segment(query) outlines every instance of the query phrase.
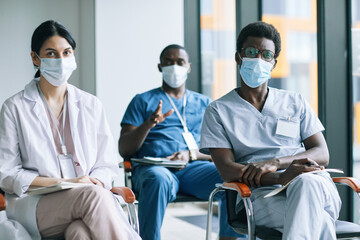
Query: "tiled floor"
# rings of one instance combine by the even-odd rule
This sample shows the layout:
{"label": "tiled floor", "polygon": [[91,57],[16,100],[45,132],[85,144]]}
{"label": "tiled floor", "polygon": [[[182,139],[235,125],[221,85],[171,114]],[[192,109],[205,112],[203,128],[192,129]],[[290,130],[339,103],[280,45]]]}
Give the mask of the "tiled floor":
{"label": "tiled floor", "polygon": [[[166,211],[165,217],[161,231],[162,240],[190,240],[205,239],[206,233],[205,229],[206,223],[206,219],[207,211],[199,207],[195,204],[188,203],[186,204],[169,204],[169,205]],[[217,239],[218,222],[215,218],[213,222],[214,230],[215,230],[212,234],[212,238],[213,240]],[[202,225],[204,227],[199,227]]]}

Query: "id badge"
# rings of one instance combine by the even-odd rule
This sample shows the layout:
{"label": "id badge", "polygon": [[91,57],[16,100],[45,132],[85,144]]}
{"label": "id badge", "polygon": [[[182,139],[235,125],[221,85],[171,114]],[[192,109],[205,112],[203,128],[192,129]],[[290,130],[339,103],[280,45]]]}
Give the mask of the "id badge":
{"label": "id badge", "polygon": [[193,136],[190,132],[183,132],[182,134],[185,141],[187,145],[189,150],[199,149],[198,148],[198,147],[196,142]]}
{"label": "id badge", "polygon": [[292,138],[295,138],[299,136],[299,133],[300,127],[298,122],[295,122],[287,120],[278,119],[276,131],[276,134]]}
{"label": "id badge", "polygon": [[71,154],[63,155],[65,154],[60,154],[58,157],[63,178],[69,179],[71,178],[75,178],[77,177],[74,164],[73,159]]}

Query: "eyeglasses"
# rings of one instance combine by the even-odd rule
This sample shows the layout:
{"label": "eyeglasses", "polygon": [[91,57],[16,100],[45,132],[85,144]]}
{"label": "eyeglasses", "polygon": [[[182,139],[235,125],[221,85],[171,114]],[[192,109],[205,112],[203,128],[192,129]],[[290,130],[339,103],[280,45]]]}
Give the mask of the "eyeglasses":
{"label": "eyeglasses", "polygon": [[257,48],[253,47],[248,47],[246,48],[241,48],[241,50],[244,50],[245,56],[249,58],[254,58],[258,55],[259,51],[261,54],[261,58],[266,61],[269,62],[273,60],[275,56],[274,52],[273,52],[269,50],[258,50]]}

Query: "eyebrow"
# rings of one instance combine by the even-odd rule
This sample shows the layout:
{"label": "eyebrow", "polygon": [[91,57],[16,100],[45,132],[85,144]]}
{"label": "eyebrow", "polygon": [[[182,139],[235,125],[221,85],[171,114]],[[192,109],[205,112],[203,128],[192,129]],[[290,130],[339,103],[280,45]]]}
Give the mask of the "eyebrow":
{"label": "eyebrow", "polygon": [[[173,59],[165,57],[165,59],[163,60],[170,61],[174,61]],[[179,58],[175,61],[184,61],[186,60],[182,58]]]}
{"label": "eyebrow", "polygon": [[[51,48],[47,48],[44,50],[50,51],[48,50],[53,51],[58,51],[55,49]],[[65,49],[63,50],[71,50],[72,48],[73,47],[69,47]]]}

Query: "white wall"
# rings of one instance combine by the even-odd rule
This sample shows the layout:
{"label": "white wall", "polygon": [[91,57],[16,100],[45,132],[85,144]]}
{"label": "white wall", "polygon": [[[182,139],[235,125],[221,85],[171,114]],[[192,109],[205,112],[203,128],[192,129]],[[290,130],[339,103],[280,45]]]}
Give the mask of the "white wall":
{"label": "white wall", "polygon": [[71,77],[70,82],[84,90],[97,95],[103,102],[115,142],[119,139],[120,122],[128,104],[134,95],[161,85],[161,75],[157,69],[160,51],[167,45],[174,43],[183,45],[184,41],[183,10],[183,0],[134,0],[130,1],[122,0],[6,0],[0,0],[0,106],[9,97],[22,90],[27,83],[32,79],[35,72],[30,57],[32,33],[38,25],[49,19],[60,21],[73,34],[78,46],[75,52],[78,68]]}
{"label": "white wall", "polygon": [[[87,0],[64,0],[60,1],[38,0],[15,0],[11,1],[5,0],[0,0],[0,51],[1,55],[0,60],[0,106],[9,97],[22,90],[27,83],[32,79],[35,73],[30,57],[31,45],[31,39],[33,32],[38,25],[47,20],[52,19],[59,21],[72,33],[79,47],[75,52],[78,65],[78,68],[71,77],[70,82],[77,86],[82,86],[86,89],[91,89],[91,86],[87,88],[87,84],[94,85],[95,73],[93,74],[86,72],[86,81],[82,83],[81,73],[80,69],[84,69],[82,58],[94,63],[94,56],[91,58],[91,50],[94,54],[94,44],[82,44],[81,39],[88,42],[89,39],[94,39],[94,35],[89,35],[88,26],[92,25],[91,28],[94,29],[94,11],[81,12],[82,7],[89,9],[93,8],[95,2]],[[88,39],[84,37],[80,37],[83,33]],[[85,53],[83,58],[81,52]],[[93,19],[92,23],[89,19]],[[87,61],[86,65],[90,65]],[[89,47],[87,49],[83,46]]]}
{"label": "white wall", "polygon": [[184,41],[184,25],[183,0],[134,0],[130,1],[120,0],[96,0],[95,4],[96,40],[96,89],[97,95],[104,104],[110,126],[116,141],[118,140],[120,131],[120,123],[127,106],[135,94],[146,91],[161,85],[161,75],[158,71],[157,67],[161,50],[166,46],[173,43],[183,45]]}

